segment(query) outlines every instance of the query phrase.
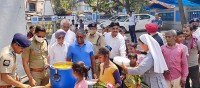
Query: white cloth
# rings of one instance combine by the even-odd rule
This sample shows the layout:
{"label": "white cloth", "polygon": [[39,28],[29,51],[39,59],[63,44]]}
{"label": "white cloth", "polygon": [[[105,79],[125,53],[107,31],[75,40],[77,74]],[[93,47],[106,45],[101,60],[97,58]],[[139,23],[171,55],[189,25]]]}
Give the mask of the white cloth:
{"label": "white cloth", "polygon": [[[65,42],[71,44],[76,40],[76,36],[74,32],[69,29],[66,33],[64,40]],[[51,39],[49,46],[53,45],[56,41],[57,43],[57,41],[55,37],[55,33],[53,33]],[[64,29],[58,29],[60,30],[56,30],[59,31]]]}
{"label": "white cloth", "polygon": [[126,47],[124,38],[119,32],[116,37],[113,38],[111,34],[111,32],[107,33],[106,32],[105,37],[106,45],[109,45],[112,49],[110,53],[110,58],[114,58],[115,56],[119,56],[126,57]]}
{"label": "white cloth", "polygon": [[200,27],[198,27],[198,29],[194,32],[193,33],[194,36],[198,39],[200,39]]}
{"label": "white cloth", "polygon": [[75,31],[76,28],[75,25],[71,25],[71,30],[74,31]]}
{"label": "white cloth", "polygon": [[128,24],[131,25],[135,25],[137,21],[137,19],[135,15],[134,14],[131,16],[129,16],[128,20],[129,18],[129,20]]}
{"label": "white cloth", "polygon": [[69,43],[64,42],[62,46],[60,45],[56,42],[57,43],[55,43],[50,47],[48,51],[50,58],[50,65],[54,64],[56,62],[65,62],[66,61],[66,57],[69,44]]}
{"label": "white cloth", "polygon": [[159,73],[164,73],[164,71],[168,70],[168,68],[165,61],[164,57],[161,50],[160,46],[156,40],[151,36],[147,34],[144,34],[140,36],[140,39],[143,43],[148,45],[149,51],[151,53],[154,60],[154,72]]}

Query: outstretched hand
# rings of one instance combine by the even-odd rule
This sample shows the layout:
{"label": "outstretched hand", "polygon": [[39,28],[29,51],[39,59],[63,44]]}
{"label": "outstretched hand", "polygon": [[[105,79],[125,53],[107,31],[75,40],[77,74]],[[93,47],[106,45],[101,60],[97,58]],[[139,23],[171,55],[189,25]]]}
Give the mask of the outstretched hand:
{"label": "outstretched hand", "polygon": [[122,68],[125,72],[126,74],[128,72],[128,68],[125,66],[123,62],[122,63],[121,68],[122,66]]}

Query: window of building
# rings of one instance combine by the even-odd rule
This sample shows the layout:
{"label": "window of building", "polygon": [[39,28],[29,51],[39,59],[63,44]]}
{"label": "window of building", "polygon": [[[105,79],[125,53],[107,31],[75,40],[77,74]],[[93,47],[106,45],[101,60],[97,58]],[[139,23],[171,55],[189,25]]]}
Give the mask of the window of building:
{"label": "window of building", "polygon": [[174,12],[170,12],[166,13],[160,13],[161,20],[166,21],[174,21]]}
{"label": "window of building", "polygon": [[200,11],[190,11],[192,12],[188,12],[188,16],[189,14],[188,19],[189,20],[190,20],[194,18],[199,18],[200,16]]}
{"label": "window of building", "polygon": [[36,11],[36,4],[34,3],[29,3],[29,10],[32,11]]}

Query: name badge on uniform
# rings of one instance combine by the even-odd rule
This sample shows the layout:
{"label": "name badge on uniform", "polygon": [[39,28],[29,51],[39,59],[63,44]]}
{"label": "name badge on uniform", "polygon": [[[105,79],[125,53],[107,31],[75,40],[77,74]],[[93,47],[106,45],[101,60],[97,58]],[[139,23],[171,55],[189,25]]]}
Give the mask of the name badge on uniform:
{"label": "name badge on uniform", "polygon": [[3,62],[3,66],[9,66],[10,64],[10,60],[4,60]]}

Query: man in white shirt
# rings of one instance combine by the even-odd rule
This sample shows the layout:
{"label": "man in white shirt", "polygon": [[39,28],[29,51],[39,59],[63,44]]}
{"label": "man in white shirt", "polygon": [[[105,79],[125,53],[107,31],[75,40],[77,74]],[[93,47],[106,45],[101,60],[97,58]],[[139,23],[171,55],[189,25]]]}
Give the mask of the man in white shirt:
{"label": "man in white shirt", "polygon": [[74,29],[76,29],[75,24],[75,22],[73,18],[71,25],[71,28],[70,28],[72,32],[73,30],[74,34],[76,30]]}
{"label": "man in white shirt", "polygon": [[[74,32],[70,30],[69,31],[70,25],[71,24],[67,21],[69,20],[63,19],[60,24],[61,25],[61,29],[60,29],[56,31],[63,30],[67,33],[66,34],[64,40],[66,42],[70,44],[74,42],[76,40],[76,36]],[[55,33],[53,33],[51,39],[49,46],[50,46],[56,42]]]}
{"label": "man in white shirt", "polygon": [[111,32],[107,33],[105,36],[106,45],[110,46],[112,49],[110,53],[110,56],[111,60],[116,56],[121,56],[126,57],[126,47],[124,38],[119,32],[120,27],[118,22],[116,23],[112,22],[111,25]]}
{"label": "man in white shirt", "polygon": [[[110,56],[111,61],[113,61],[113,59],[115,56],[119,56],[126,57],[126,47],[124,37],[119,33],[120,27],[119,23],[118,22],[114,23],[116,22],[113,22],[110,24],[111,28],[111,32],[110,32],[105,35],[105,39],[107,46],[110,46],[111,47]],[[120,66],[116,65],[118,68],[121,75],[121,71],[122,71]]]}
{"label": "man in white shirt", "polygon": [[57,40],[58,41],[51,45],[48,52],[49,56],[49,61],[50,65],[51,65],[57,62],[65,62],[66,60],[66,56],[69,44],[70,43],[68,43],[64,41],[65,35],[66,34],[64,30],[58,30],[55,34],[55,36]]}
{"label": "man in white shirt", "polygon": [[131,41],[135,43],[137,43],[137,39],[135,31],[135,28],[137,20],[135,14],[134,16],[134,11],[130,11],[129,14],[129,30],[131,38]]}

